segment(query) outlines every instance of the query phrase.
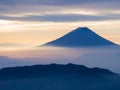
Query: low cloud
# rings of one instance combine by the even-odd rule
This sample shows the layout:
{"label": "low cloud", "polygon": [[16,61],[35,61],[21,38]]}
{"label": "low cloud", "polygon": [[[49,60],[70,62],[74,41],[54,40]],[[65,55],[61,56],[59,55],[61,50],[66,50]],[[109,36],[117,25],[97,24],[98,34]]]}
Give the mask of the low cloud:
{"label": "low cloud", "polygon": [[72,63],[76,64],[85,65],[88,67],[98,67],[108,69],[114,72],[120,73],[120,69],[119,71],[120,65],[120,47],[118,46],[114,46],[110,47],[105,47],[87,48],[57,48],[53,47],[49,48],[48,47],[42,48],[34,48],[30,50],[25,50],[18,53],[15,53],[17,52],[12,53],[11,57],[13,57],[17,56],[17,58],[14,58],[0,57],[0,68],[12,66],[22,66],[26,65],[41,64],[47,64],[54,63],[61,64]]}

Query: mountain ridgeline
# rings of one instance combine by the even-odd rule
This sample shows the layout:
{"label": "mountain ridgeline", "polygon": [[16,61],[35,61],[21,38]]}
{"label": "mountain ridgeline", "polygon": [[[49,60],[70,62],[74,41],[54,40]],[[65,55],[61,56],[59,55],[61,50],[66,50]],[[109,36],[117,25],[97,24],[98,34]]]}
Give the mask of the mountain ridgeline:
{"label": "mountain ridgeline", "polygon": [[59,64],[61,65],[57,64],[43,65],[24,66],[22,67],[14,67],[4,68],[0,70],[0,79],[4,79],[9,78],[7,79],[14,78],[21,78],[36,77],[41,77],[43,75],[56,74],[54,75],[59,74],[57,75],[62,74],[73,74],[92,76],[107,75],[111,75],[116,74],[106,69],[96,68],[89,68],[83,65],[77,65],[69,63],[70,64],[63,65]]}
{"label": "mountain ridgeline", "polygon": [[73,64],[69,63],[71,64],[61,65],[56,64],[44,65],[38,65],[30,66],[18,67],[4,68],[0,70],[0,90],[62,90],[60,89],[65,90],[120,90],[120,75],[112,72],[106,69],[96,68],[89,68],[85,66],[81,65],[77,65]]}
{"label": "mountain ridgeline", "polygon": [[41,46],[51,46],[66,47],[84,47],[97,46],[101,46],[112,45],[116,45],[116,44],[100,36],[88,28],[86,27],[82,27],[78,28],[61,37],[53,41],[47,43]]}

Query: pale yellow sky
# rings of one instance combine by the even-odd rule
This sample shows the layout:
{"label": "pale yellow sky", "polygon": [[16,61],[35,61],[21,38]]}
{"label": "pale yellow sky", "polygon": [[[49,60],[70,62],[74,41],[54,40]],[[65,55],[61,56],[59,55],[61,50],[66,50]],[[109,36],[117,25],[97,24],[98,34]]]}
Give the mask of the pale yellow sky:
{"label": "pale yellow sky", "polygon": [[87,27],[91,29],[98,34],[118,44],[120,44],[120,8],[120,0],[28,0],[0,0],[0,48],[10,48],[15,47],[20,48],[27,47],[31,47],[42,44],[60,37],[61,36],[67,33],[76,28],[81,27]]}
{"label": "pale yellow sky", "polygon": [[88,27],[98,34],[118,44],[120,44],[120,30],[119,25],[120,27],[120,22],[119,20],[97,21],[93,21],[87,22],[89,21],[79,22],[65,22],[61,23],[51,22],[40,22],[16,21],[0,20],[0,43],[1,47],[11,47],[15,46],[19,47],[22,46],[29,47],[33,46],[40,45],[47,42],[55,39],[59,37],[64,35],[65,34],[78,27],[88,26],[86,27]]}

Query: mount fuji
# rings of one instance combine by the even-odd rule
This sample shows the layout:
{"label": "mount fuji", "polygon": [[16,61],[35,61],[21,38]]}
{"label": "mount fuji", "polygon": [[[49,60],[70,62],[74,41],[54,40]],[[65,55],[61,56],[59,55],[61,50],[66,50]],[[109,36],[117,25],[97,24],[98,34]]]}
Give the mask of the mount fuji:
{"label": "mount fuji", "polygon": [[65,47],[82,47],[97,46],[101,46],[112,45],[116,45],[116,44],[100,36],[88,28],[86,27],[80,27],[76,29],[57,39],[55,40],[42,45],[43,46],[50,46]]}

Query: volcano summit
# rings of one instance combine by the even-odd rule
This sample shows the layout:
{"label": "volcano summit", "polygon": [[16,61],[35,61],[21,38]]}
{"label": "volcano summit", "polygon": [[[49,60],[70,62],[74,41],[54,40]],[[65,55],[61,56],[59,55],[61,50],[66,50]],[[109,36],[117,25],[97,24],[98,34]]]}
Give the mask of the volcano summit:
{"label": "volcano summit", "polygon": [[76,29],[61,37],[53,41],[47,43],[41,46],[50,46],[65,47],[82,47],[97,46],[101,46],[112,45],[116,45],[116,44],[100,36],[88,28],[86,27],[80,27]]}

